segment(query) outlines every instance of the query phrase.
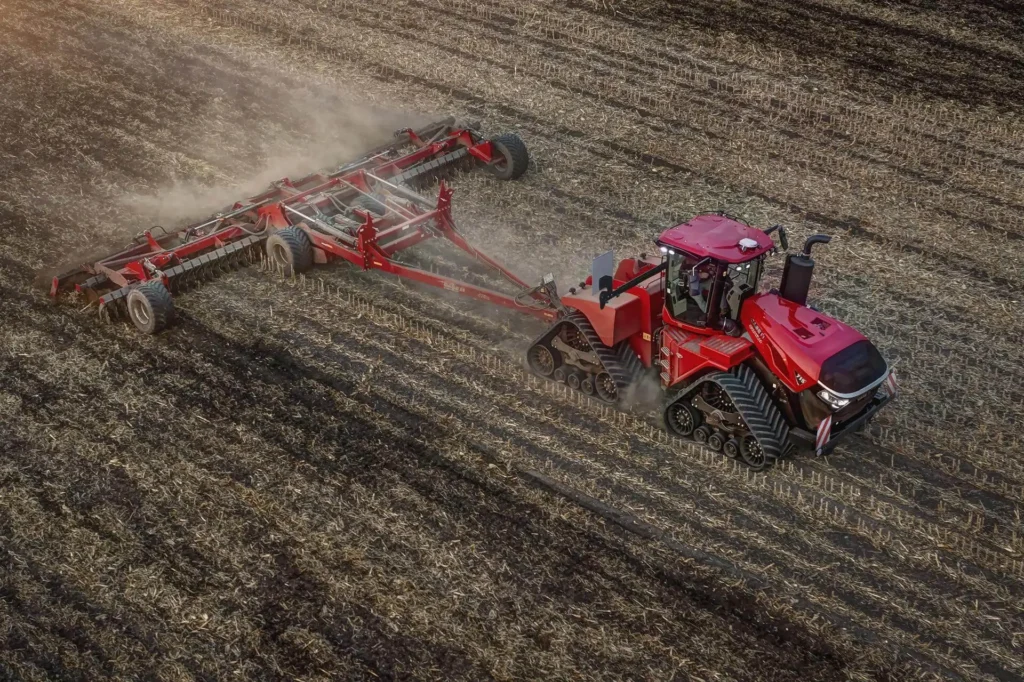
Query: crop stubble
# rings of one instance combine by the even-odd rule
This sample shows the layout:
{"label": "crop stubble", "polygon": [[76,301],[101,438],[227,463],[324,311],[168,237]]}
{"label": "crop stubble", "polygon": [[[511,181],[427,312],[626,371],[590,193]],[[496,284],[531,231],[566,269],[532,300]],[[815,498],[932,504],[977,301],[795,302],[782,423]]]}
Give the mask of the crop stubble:
{"label": "crop stubble", "polygon": [[[925,45],[953,39],[955,61],[972,68],[979,49],[1016,70],[1021,58],[993,27],[970,40],[933,15],[894,15],[863,3],[818,3],[810,11],[778,3],[780,17],[818,10],[837,20],[836,36],[865,22],[874,27],[869,51],[846,62],[861,71],[889,64],[887,79],[853,81],[811,41],[803,54],[655,21],[669,5],[643,2],[630,17],[610,13],[617,3],[406,2],[150,3],[122,2],[3,5],[13,38],[0,49],[6,75],[0,152],[4,361],[0,530],[7,573],[0,602],[9,659],[0,671],[28,679],[154,671],[160,679],[196,679],[211,675],[493,677],[553,676],[668,677],[674,670],[708,678],[861,678],[926,674],[1004,679],[1018,677],[1024,561],[1018,510],[1024,491],[1021,450],[1020,258],[1010,246],[1022,235],[1020,124],[966,104],[978,83],[938,77],[894,44],[910,35]],[[43,303],[24,281],[57,250],[124,233],[129,212],[116,198],[165,187],[168,181],[239,182],[273,154],[253,138],[283,136],[303,148],[302,105],[277,108],[289,88],[360,87],[376,105],[471,114],[493,129],[520,128],[535,153],[535,172],[514,186],[473,175],[457,178],[456,215],[469,234],[534,275],[554,270],[565,286],[584,272],[596,242],[634,252],[671,219],[709,208],[740,210],[758,223],[791,223],[796,237],[823,230],[840,236],[821,255],[815,294],[824,307],[862,328],[898,361],[906,395],[867,433],[824,462],[800,459],[757,477],[702,450],[672,442],[643,416],[618,415],[525,378],[517,356],[531,329],[440,296],[336,268],[293,287],[255,269],[182,297],[183,324],[160,339],[139,339]],[[684,18],[707,25],[724,11],[713,3],[693,3]],[[565,501],[566,489],[596,499],[594,516]],[[988,75],[989,92],[1014,95],[1012,78]],[[734,28],[763,38],[777,29],[743,19]],[[222,149],[189,143],[197,132]]]}

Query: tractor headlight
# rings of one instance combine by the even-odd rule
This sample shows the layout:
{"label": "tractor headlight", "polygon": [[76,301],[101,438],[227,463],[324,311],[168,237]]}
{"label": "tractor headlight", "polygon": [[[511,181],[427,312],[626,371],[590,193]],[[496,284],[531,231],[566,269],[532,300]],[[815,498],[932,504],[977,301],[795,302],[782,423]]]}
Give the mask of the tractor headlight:
{"label": "tractor headlight", "polygon": [[850,403],[850,399],[839,397],[827,389],[822,389],[817,394],[819,398],[820,398],[834,410],[838,410],[844,407]]}

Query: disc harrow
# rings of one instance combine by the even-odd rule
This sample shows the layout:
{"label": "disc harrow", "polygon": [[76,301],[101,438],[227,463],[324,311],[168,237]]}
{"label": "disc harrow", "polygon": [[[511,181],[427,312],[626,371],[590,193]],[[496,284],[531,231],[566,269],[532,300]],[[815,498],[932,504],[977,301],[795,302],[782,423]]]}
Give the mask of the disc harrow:
{"label": "disc harrow", "polygon": [[[174,232],[154,229],[142,232],[125,248],[97,261],[77,264],[52,278],[50,293],[55,298],[74,293],[98,309],[101,320],[128,319],[145,333],[157,333],[173,319],[173,296],[259,258],[269,239],[280,243],[282,230],[301,229],[310,251],[300,264],[304,267],[339,256],[366,268],[385,268],[393,273],[504,305],[553,315],[550,297],[543,296],[467,243],[456,230],[450,212],[451,191],[443,183],[454,172],[479,167],[488,169],[499,179],[516,180],[526,172],[530,160],[524,143],[513,133],[486,139],[473,127],[459,127],[452,118],[417,129],[397,130],[394,142],[374,149],[333,171],[277,181],[264,193],[233,205],[215,215]],[[391,259],[395,253],[439,235],[516,285],[519,295],[505,295],[451,279],[428,277]],[[440,182],[442,187],[436,206],[415,191]],[[159,283],[167,293],[140,298],[132,292],[152,283]],[[302,269],[278,262],[290,275]],[[159,314],[155,307],[168,308],[167,315]],[[133,308],[129,299],[143,301]]]}

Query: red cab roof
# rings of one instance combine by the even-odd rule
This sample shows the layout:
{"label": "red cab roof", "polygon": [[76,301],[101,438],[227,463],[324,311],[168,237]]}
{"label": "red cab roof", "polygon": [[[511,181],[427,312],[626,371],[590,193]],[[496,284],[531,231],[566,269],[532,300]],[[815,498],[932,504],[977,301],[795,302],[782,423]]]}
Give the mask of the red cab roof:
{"label": "red cab roof", "polygon": [[[758,229],[724,216],[710,214],[697,216],[686,223],[678,225],[663,232],[657,241],[659,245],[694,255],[702,259],[707,257],[729,263],[737,263],[744,262],[770,251],[774,245],[771,236]],[[752,240],[757,244],[745,250],[741,249],[740,242],[743,238]]]}

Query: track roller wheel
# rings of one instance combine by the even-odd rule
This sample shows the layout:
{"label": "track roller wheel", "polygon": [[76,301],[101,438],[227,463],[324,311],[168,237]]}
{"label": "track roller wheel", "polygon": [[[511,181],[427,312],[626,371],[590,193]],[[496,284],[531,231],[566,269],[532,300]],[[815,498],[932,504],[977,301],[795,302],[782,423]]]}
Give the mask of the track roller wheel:
{"label": "track roller wheel", "polygon": [[702,444],[707,443],[712,433],[711,429],[706,425],[702,425],[693,431],[693,438],[697,443]]}
{"label": "track roller wheel", "polygon": [[740,442],[735,438],[731,438],[724,443],[723,450],[724,454],[729,457],[735,459],[740,456]]}
{"label": "track roller wheel", "polygon": [[567,372],[564,366],[560,366],[554,369],[552,374],[552,378],[556,381],[563,383],[565,383],[567,378]]}
{"label": "track roller wheel", "polygon": [[495,158],[489,166],[495,177],[504,180],[515,180],[519,178],[527,171],[529,163],[529,154],[526,146],[522,139],[516,134],[508,133],[493,138],[490,140],[495,152]]}
{"label": "track roller wheel", "polygon": [[268,237],[266,244],[266,252],[271,265],[275,270],[279,270],[286,276],[291,276],[304,272],[312,267],[313,261],[313,246],[307,234],[300,228],[293,226],[276,231]]}
{"label": "track roller wheel", "polygon": [[571,371],[567,377],[567,382],[568,386],[574,390],[580,390],[581,381],[582,377],[580,372],[576,371]]}
{"label": "track roller wheel", "polygon": [[758,471],[766,468],[768,461],[761,447],[756,438],[752,435],[748,434],[740,441],[740,454],[743,461],[753,470]]}
{"label": "track roller wheel", "polygon": [[589,396],[593,395],[595,391],[595,387],[593,379],[590,377],[585,377],[580,383],[580,390],[585,394]]}
{"label": "track roller wheel", "polygon": [[530,366],[533,371],[542,376],[547,377],[551,376],[556,370],[557,362],[552,350],[545,345],[541,344],[536,344],[528,351],[528,361]]}
{"label": "track roller wheel", "polygon": [[153,280],[140,285],[129,292],[127,298],[128,315],[135,326],[144,334],[155,334],[166,328],[174,318],[175,312],[173,299],[170,293],[161,281]]}
{"label": "track roller wheel", "polygon": [[686,438],[694,434],[702,419],[700,412],[684,402],[676,401],[667,406],[663,414],[666,427],[670,432],[678,436]]}
{"label": "track roller wheel", "polygon": [[712,450],[716,452],[722,451],[724,444],[724,439],[720,433],[714,432],[707,438],[707,446]]}
{"label": "track roller wheel", "polygon": [[607,372],[600,372],[594,379],[595,392],[598,398],[605,402],[612,403],[616,402],[618,395],[618,388],[612,376]]}

